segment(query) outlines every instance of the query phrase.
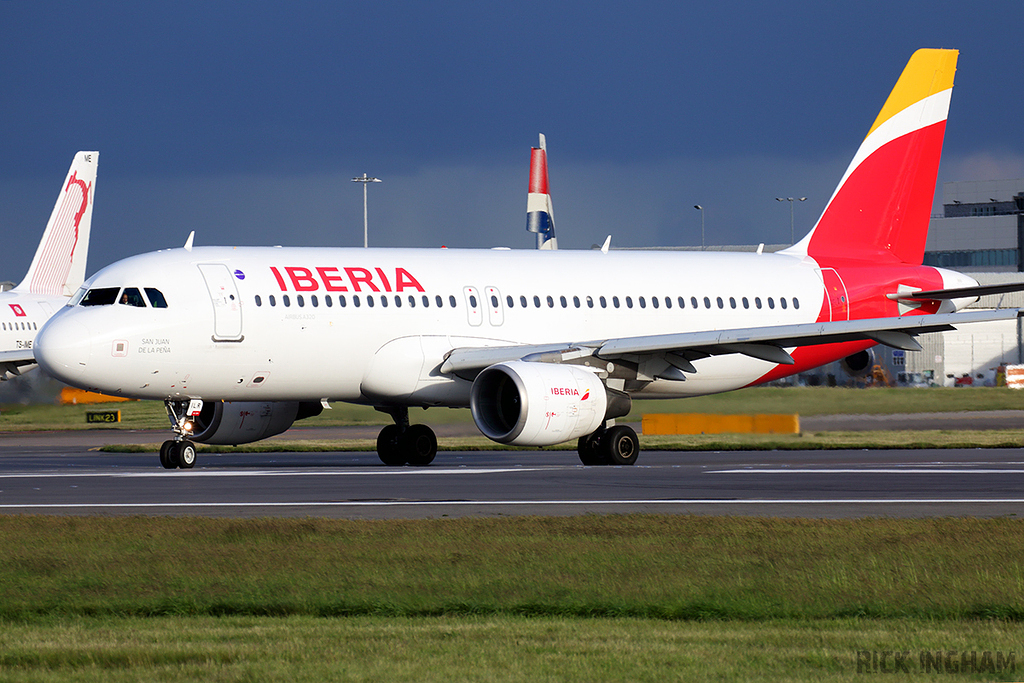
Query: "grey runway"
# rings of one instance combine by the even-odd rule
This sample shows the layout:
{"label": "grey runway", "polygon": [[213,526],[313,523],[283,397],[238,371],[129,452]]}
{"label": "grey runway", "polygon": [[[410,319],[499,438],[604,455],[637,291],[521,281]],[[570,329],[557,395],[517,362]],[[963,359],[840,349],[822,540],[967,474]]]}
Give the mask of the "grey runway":
{"label": "grey runway", "polygon": [[645,452],[636,467],[582,467],[574,451],[441,452],[431,466],[390,468],[380,464],[374,453],[202,454],[195,470],[162,470],[154,454],[107,454],[87,451],[86,446],[48,445],[41,439],[27,445],[0,444],[0,514],[152,515],[252,517],[277,516],[367,519],[478,516],[652,513],[842,518],[866,516],[998,516],[1024,513],[1024,453],[1015,449],[751,452]]}

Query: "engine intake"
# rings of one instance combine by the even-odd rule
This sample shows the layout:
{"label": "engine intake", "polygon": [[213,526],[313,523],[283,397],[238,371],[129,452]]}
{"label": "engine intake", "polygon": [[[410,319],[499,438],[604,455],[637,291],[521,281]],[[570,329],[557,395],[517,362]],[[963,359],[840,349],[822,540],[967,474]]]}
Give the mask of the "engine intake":
{"label": "engine intake", "polygon": [[478,375],[471,389],[470,406],[476,425],[485,436],[500,443],[527,446],[547,446],[578,438],[596,431],[606,420],[629,413],[630,399],[624,393],[609,391],[594,372],[577,366],[518,361],[510,361],[489,366]]}
{"label": "engine intake", "polygon": [[873,366],[877,363],[875,355],[872,347],[843,358],[840,362],[841,369],[851,377],[862,377],[871,374]]}

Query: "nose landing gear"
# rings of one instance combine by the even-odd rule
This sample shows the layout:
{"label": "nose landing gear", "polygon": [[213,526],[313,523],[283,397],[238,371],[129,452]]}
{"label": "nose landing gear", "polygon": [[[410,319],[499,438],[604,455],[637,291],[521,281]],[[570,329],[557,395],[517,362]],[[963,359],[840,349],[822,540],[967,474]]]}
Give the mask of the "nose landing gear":
{"label": "nose landing gear", "polygon": [[196,462],[196,447],[194,443],[186,438],[192,434],[192,423],[187,415],[198,413],[202,406],[202,400],[193,400],[187,404],[183,401],[173,401],[167,400],[165,405],[172,428],[176,435],[174,439],[166,441],[161,445],[159,457],[161,465],[166,469],[190,469],[194,467]]}

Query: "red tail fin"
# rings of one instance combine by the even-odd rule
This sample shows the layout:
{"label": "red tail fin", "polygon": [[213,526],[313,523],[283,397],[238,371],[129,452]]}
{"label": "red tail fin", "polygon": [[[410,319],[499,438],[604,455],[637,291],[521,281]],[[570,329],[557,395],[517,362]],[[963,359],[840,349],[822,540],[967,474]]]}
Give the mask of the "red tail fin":
{"label": "red tail fin", "polygon": [[786,251],[790,253],[806,254],[818,260],[846,259],[917,264],[922,262],[958,52],[954,50],[923,49],[914,53],[816,225],[804,239]]}

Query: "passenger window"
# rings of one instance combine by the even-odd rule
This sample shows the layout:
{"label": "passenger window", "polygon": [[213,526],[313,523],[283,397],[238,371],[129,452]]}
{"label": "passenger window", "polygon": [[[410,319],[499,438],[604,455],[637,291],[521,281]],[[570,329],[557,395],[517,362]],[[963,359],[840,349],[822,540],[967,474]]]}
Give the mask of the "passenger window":
{"label": "passenger window", "polygon": [[354,307],[360,307],[361,305],[360,297],[358,295],[354,295],[353,298],[353,303]]}
{"label": "passenger window", "polygon": [[755,297],[755,305],[757,309],[761,309],[762,307],[762,303],[760,298],[759,297]]}
{"label": "passenger window", "polygon": [[633,306],[633,304],[632,300],[630,296],[626,296],[625,298],[626,306],[631,309]]}
{"label": "passenger window", "polygon": [[652,304],[655,309],[659,308],[660,305],[658,297],[652,297]]}
{"label": "passenger window", "polygon": [[374,307],[374,300],[372,296],[368,295],[366,299],[367,306],[371,308]]}
{"label": "passenger window", "polygon": [[113,288],[101,288],[89,290],[82,299],[81,306],[101,306],[114,304],[120,289],[115,287]]}
{"label": "passenger window", "polygon": [[255,295],[254,300],[257,307],[261,307],[262,305],[262,300],[260,296],[261,295]]}
{"label": "passenger window", "polygon": [[[499,304],[498,299],[495,295],[491,295],[490,300],[491,298],[491,304],[492,308],[496,309],[499,308]],[[511,299],[511,297],[508,298]]]}
{"label": "passenger window", "polygon": [[469,300],[470,305],[473,309],[477,308],[477,300],[475,296],[476,295],[470,295]]}
{"label": "passenger window", "polygon": [[736,301],[734,297],[729,297],[730,307],[735,310],[737,306]]}
{"label": "passenger window", "polygon": [[599,300],[600,305],[603,309],[607,307],[607,302],[605,297],[600,295]]}
{"label": "passenger window", "polygon": [[289,295],[282,295],[282,300],[285,307],[290,307],[290,299]]}
{"label": "passenger window", "polygon": [[276,299],[274,295],[269,295],[269,302],[272,307],[276,306]]}
{"label": "passenger window", "polygon": [[414,308],[416,304],[416,300],[414,295],[410,295],[408,296],[409,306],[413,308]]}
{"label": "passenger window", "polygon": [[709,298],[705,296],[704,299],[704,304],[706,309],[710,309],[711,307],[711,302]]}
{"label": "passenger window", "polygon": [[536,308],[540,308],[541,304],[539,296],[534,295],[533,299],[535,307]]}
{"label": "passenger window", "polygon": [[524,308],[526,308],[528,304],[526,297],[521,295],[520,298],[520,305]]}
{"label": "passenger window", "polygon": [[617,296],[613,296],[612,299],[613,305],[616,309],[620,307],[620,305],[619,300]]}
{"label": "passenger window", "polygon": [[594,308],[594,301],[592,297],[588,295],[586,298],[588,308]]}
{"label": "passenger window", "polygon": [[685,309],[685,300],[683,297],[679,296],[677,299],[678,307],[681,309]]}
{"label": "passenger window", "polygon": [[774,301],[772,297],[768,297],[767,301],[769,309],[774,309],[775,306]]}
{"label": "passenger window", "polygon": [[787,309],[787,302],[785,298],[781,296],[780,300],[780,304],[783,309]]}
{"label": "passenger window", "polygon": [[347,300],[345,296],[346,295],[339,295],[338,300],[339,306],[343,308],[347,306]]}
{"label": "passenger window", "polygon": [[793,297],[792,301],[794,309],[799,309],[799,302],[797,298]]}
{"label": "passenger window", "polygon": [[315,295],[311,295],[310,297],[312,306],[314,307],[318,307],[319,303],[318,301],[318,297]]}
{"label": "passenger window", "polygon": [[581,303],[579,297],[574,295],[573,300],[574,305],[577,309],[581,307]]}
{"label": "passenger window", "polygon": [[144,288],[145,293],[149,300],[151,306],[155,308],[167,308],[168,305],[164,296],[161,291],[155,288]]}
{"label": "passenger window", "polygon": [[562,308],[567,308],[567,300],[565,296],[563,295],[564,296],[560,296],[560,303]]}
{"label": "passenger window", "polygon": [[744,309],[749,309],[749,301],[747,297],[742,297],[742,304]]}
{"label": "passenger window", "polygon": [[719,309],[723,309],[724,307],[724,303],[722,297],[716,297],[716,302]]}
{"label": "passenger window", "polygon": [[639,296],[639,303],[641,308],[646,308],[646,301],[645,297],[641,296],[640,298]]}
{"label": "passenger window", "polygon": [[512,296],[511,295],[507,295],[506,300],[507,305],[510,309],[514,307],[514,300]]}
{"label": "passenger window", "polygon": [[546,298],[547,304],[549,308],[553,308],[554,306],[554,301],[552,296],[550,295],[549,294]]}
{"label": "passenger window", "polygon": [[452,308],[456,308],[457,307],[457,303],[456,299],[453,295],[449,295],[449,302]]}
{"label": "passenger window", "polygon": [[[394,297],[395,306],[397,307],[401,307],[402,305],[402,301],[401,296],[396,294]],[[411,296],[410,299],[412,298]]]}
{"label": "passenger window", "polygon": [[441,296],[436,294],[435,299],[436,305],[439,309],[443,307],[443,301]]}
{"label": "passenger window", "polygon": [[327,307],[331,307],[333,306],[332,297],[329,295],[325,295],[325,303]]}
{"label": "passenger window", "polygon": [[698,302],[695,296],[690,298],[691,305],[694,309],[698,308]]}
{"label": "passenger window", "polygon": [[301,295],[296,295],[296,299],[298,307],[304,307],[305,302],[304,301],[304,297]]}
{"label": "passenger window", "polygon": [[429,298],[426,294],[422,296],[422,301],[423,307],[428,308],[429,308]]}

